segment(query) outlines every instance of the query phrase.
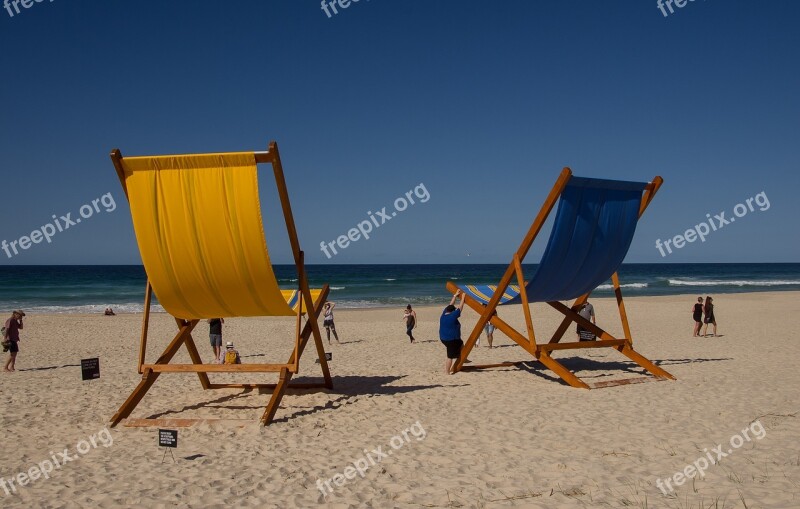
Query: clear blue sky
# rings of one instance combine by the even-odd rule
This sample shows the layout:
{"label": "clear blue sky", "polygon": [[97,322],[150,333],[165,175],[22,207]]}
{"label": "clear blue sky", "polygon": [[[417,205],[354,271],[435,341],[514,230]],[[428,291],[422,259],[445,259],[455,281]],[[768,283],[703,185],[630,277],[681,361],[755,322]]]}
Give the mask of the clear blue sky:
{"label": "clear blue sky", "polygon": [[[264,149],[270,139],[279,144],[301,239],[309,263],[506,263],[563,166],[570,166],[577,175],[639,180],[662,174],[666,183],[639,226],[627,262],[800,262],[798,227],[800,150],[800,3],[793,0],[696,0],[665,18],[653,0],[586,1],[361,0],[328,19],[318,0],[160,1],[58,0],[36,3],[12,16],[0,9],[2,60],[0,140],[0,240],[13,241],[52,220],[110,191],[119,208],[101,213],[10,259],[0,250],[0,264],[115,264],[140,263],[129,213],[108,153],[117,146],[127,155]],[[330,260],[319,250],[320,241],[331,241],[394,200],[423,182],[430,201],[416,204]],[[755,211],[664,258],[655,247],[656,238],[667,239],[724,210],[729,218],[735,205],[763,191],[770,201],[769,211]],[[263,209],[274,262],[289,262],[289,253],[266,167],[261,180]],[[547,239],[543,236],[528,261],[536,263]]]}

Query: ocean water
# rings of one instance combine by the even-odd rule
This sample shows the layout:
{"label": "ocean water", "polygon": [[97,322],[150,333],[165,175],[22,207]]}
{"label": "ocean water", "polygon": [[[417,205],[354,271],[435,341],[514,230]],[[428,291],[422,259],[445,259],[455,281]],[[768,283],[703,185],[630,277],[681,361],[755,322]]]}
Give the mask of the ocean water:
{"label": "ocean water", "polygon": [[[0,314],[19,307],[28,312],[65,313],[101,313],[107,305],[119,312],[142,312],[146,277],[142,266],[0,266]],[[361,308],[414,305],[443,304],[451,298],[444,285],[449,279],[461,284],[497,284],[506,265],[487,265],[311,265],[307,268],[311,285],[317,287],[326,282],[332,287],[330,298],[342,308]],[[800,290],[800,264],[624,264],[619,272],[624,295],[631,296],[688,294],[695,296],[737,292]],[[276,275],[282,287],[292,288],[297,284],[294,265],[276,266]],[[593,292],[597,296],[612,296],[610,281]],[[536,265],[525,265],[524,272],[532,276]]]}

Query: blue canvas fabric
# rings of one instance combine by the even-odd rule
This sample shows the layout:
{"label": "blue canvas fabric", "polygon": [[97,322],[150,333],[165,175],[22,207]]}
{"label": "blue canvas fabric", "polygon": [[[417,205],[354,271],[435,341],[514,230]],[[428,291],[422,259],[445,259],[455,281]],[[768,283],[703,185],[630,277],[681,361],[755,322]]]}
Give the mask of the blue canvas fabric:
{"label": "blue canvas fabric", "polygon": [[[562,192],[550,237],[537,271],[525,286],[529,302],[539,302],[572,300],[594,289],[609,279],[622,263],[631,244],[637,224],[642,194],[646,183],[572,177]],[[485,304],[497,287],[491,286],[464,285],[458,288]],[[520,303],[519,288],[509,287],[501,300],[501,304]]]}

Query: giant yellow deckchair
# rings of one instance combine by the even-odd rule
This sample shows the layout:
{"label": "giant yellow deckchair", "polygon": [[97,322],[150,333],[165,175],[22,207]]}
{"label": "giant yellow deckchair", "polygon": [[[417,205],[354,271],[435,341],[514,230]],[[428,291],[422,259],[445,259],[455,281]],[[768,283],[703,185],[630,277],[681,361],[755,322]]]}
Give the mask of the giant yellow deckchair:
{"label": "giant yellow deckchair", "polygon": [[[294,384],[290,387],[333,387],[317,321],[329,290],[327,284],[320,290],[310,290],[296,231],[277,145],[272,141],[267,152],[216,153],[123,158],[119,150],[112,150],[111,158],[129,202],[135,232],[147,278],[138,365],[142,380],[111,420],[112,427],[129,416],[161,373],[197,373],[203,389],[232,388],[269,388],[275,390],[260,421],[266,426],[271,422],[293,375],[298,374],[300,358],[309,339],[313,335],[325,383]],[[201,319],[251,316],[297,316],[293,351],[286,364],[241,364],[235,365],[203,364],[191,334]],[[261,218],[257,176],[257,163],[271,163],[297,271],[297,290],[280,290],[268,254]],[[153,364],[145,363],[152,292],[162,306],[176,320],[178,332]],[[278,372],[278,384],[211,384],[209,372]],[[182,345],[187,348],[192,364],[169,364]],[[137,419],[129,425],[159,425],[165,423],[156,419]],[[189,425],[193,419],[171,420],[171,425]],[[301,328],[301,317],[308,314],[308,321]]]}
{"label": "giant yellow deckchair", "polygon": [[[581,388],[592,388],[552,357],[554,352],[590,348],[614,348],[659,379],[675,379],[672,375],[635,351],[617,273],[631,244],[638,221],[662,184],[663,179],[657,176],[649,183],[575,177],[569,168],[564,168],[501,279],[497,285],[458,285],[449,281],[446,288],[453,293],[461,291],[465,294],[465,302],[480,315],[455,365],[455,370],[493,367],[497,365],[464,367],[465,362],[485,325],[490,322],[571,386]],[[578,311],[597,287],[610,278],[613,284],[624,336],[617,338],[581,316]],[[537,343],[529,303],[545,302],[565,316],[548,343]],[[536,273],[527,282],[523,274],[522,263],[557,200],[558,208],[548,243]],[[527,337],[494,314],[498,305],[521,304],[526,326]],[[560,342],[572,322],[598,336],[596,341]],[[628,379],[618,382],[595,383],[594,387],[630,383],[639,379]],[[561,302],[573,299],[574,303],[569,308]],[[515,276],[518,284],[511,284]]]}

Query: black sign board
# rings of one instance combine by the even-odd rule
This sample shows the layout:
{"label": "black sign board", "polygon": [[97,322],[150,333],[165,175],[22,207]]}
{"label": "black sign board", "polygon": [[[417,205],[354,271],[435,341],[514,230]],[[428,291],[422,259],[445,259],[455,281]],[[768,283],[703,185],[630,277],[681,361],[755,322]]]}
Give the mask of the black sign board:
{"label": "black sign board", "polygon": [[158,442],[160,447],[177,448],[178,440],[178,431],[176,430],[158,429]]}
{"label": "black sign board", "polygon": [[99,358],[91,358],[89,359],[82,359],[81,362],[82,380],[89,380],[96,379],[100,377],[100,373]]}

